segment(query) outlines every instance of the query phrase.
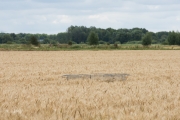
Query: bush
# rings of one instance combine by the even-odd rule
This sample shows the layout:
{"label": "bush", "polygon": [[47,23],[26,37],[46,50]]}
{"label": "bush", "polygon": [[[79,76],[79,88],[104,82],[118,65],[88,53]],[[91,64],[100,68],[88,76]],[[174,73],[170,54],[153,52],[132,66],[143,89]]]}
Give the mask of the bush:
{"label": "bush", "polygon": [[143,37],[142,41],[142,45],[145,46],[151,45],[152,42],[151,33],[147,32],[149,33],[145,33],[147,34]]}
{"label": "bush", "polygon": [[79,45],[75,45],[70,48],[77,49],[81,48],[81,46]]}
{"label": "bush", "polygon": [[33,34],[30,38],[30,44],[37,46],[39,46],[39,43],[37,39]]}
{"label": "bush", "polygon": [[117,48],[118,48],[118,44],[116,43],[114,43],[114,47]]}
{"label": "bush", "polygon": [[51,40],[50,44],[54,46],[57,46],[58,45],[57,41],[53,40]]}
{"label": "bush", "polygon": [[91,45],[98,45],[99,44],[99,40],[98,35],[94,32],[93,31],[91,32],[90,33],[87,40],[90,46]]}
{"label": "bush", "polygon": [[168,40],[169,45],[180,45],[180,33],[179,32],[175,32],[173,31],[169,33]]}
{"label": "bush", "polygon": [[125,44],[142,44],[142,41],[129,41]]}
{"label": "bush", "polygon": [[152,44],[157,44],[159,43],[155,40],[152,40]]}
{"label": "bush", "polygon": [[106,42],[101,40],[100,42],[99,40],[99,44],[106,44]]}
{"label": "bush", "polygon": [[73,44],[72,41],[69,41],[68,44],[69,45],[71,46]]}
{"label": "bush", "polygon": [[173,31],[169,33],[168,37],[168,41],[169,45],[175,45],[176,43],[176,33]]}
{"label": "bush", "polygon": [[121,44],[121,42],[120,41],[116,41],[115,44]]}
{"label": "bush", "polygon": [[169,45],[168,40],[164,40],[166,41],[162,42],[162,45],[168,45],[168,43]]}
{"label": "bush", "polygon": [[180,33],[178,33],[180,32],[176,33],[176,43],[174,44],[179,45],[180,45]]}
{"label": "bush", "polygon": [[[81,42],[78,44],[85,44],[87,43]],[[76,42],[76,44],[77,44],[77,43]]]}
{"label": "bush", "polygon": [[7,44],[12,44],[14,42],[10,41],[7,41]]}

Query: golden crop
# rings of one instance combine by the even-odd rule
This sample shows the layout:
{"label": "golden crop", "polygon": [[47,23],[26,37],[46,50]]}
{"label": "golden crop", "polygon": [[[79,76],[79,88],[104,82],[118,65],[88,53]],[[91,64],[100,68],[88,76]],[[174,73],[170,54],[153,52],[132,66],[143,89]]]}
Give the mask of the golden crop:
{"label": "golden crop", "polygon": [[[66,120],[71,120],[75,119],[80,120],[116,120],[135,119],[139,120],[152,119],[180,119],[180,52],[175,50],[173,51],[147,51],[72,51],[42,52],[13,52],[0,52],[0,120],[56,120],[61,119]],[[127,80],[123,81],[105,82],[94,79],[90,80],[79,79],[75,80],[67,80],[62,78],[62,75],[69,74],[93,74],[96,73],[125,73],[130,74]]]}

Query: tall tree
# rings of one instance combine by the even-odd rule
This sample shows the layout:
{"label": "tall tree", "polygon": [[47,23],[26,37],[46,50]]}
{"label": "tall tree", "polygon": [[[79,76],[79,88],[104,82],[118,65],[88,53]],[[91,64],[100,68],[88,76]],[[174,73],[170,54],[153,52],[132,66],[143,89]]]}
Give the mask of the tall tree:
{"label": "tall tree", "polygon": [[132,36],[132,40],[139,41],[141,40],[142,35],[142,31],[138,29],[139,30],[134,30],[131,32]]}
{"label": "tall tree", "polygon": [[57,36],[57,41],[60,43],[68,43],[68,33],[64,32],[65,33],[58,33]]}
{"label": "tall tree", "polygon": [[168,37],[168,41],[170,45],[175,45],[176,43],[176,33],[173,31],[169,33]]}
{"label": "tall tree", "polygon": [[9,34],[5,34],[3,37],[3,39],[2,43],[12,43],[13,39]]}
{"label": "tall tree", "polygon": [[91,31],[88,37],[87,41],[89,45],[98,45],[99,43],[99,39],[97,34],[93,31]]}
{"label": "tall tree", "polygon": [[178,31],[176,34],[176,43],[174,44],[179,45],[180,45],[180,33]]}
{"label": "tall tree", "polygon": [[145,33],[147,34],[143,37],[142,41],[142,45],[146,46],[151,45],[152,41],[151,33],[147,32],[149,33]]}
{"label": "tall tree", "polygon": [[36,38],[33,34],[30,38],[30,42],[32,45],[39,46],[39,43],[37,37]]}

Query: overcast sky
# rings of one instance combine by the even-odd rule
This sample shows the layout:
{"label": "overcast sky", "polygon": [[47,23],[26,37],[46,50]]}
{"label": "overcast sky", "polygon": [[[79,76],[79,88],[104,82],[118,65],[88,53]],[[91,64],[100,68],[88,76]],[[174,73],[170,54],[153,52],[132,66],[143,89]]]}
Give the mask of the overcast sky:
{"label": "overcast sky", "polygon": [[94,26],[100,28],[108,28],[110,27],[115,29],[122,28],[135,28],[133,27],[145,28],[149,30],[154,32],[163,31],[180,30],[180,0],[0,0],[0,32],[13,33],[39,33],[56,34],[60,32],[65,32],[68,27],[72,25],[83,26],[89,27]]}

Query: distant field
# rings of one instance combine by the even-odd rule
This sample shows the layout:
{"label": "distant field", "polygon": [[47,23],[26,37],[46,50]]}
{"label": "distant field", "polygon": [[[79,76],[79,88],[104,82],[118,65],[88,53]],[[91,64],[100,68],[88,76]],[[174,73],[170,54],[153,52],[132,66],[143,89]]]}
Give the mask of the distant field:
{"label": "distant field", "polygon": [[[176,120],[180,119],[180,52],[177,50],[170,51],[166,50],[152,50],[134,51],[130,50],[118,51],[90,51],[51,51],[47,52],[39,51],[0,51],[0,120],[28,120],[32,119],[43,120],[65,119],[90,120],[116,120],[134,119],[138,120],[155,119],[167,119]],[[60,77],[65,74],[91,74],[93,73],[126,73],[131,75],[124,81],[105,82],[96,80],[84,80],[80,79],[74,80],[67,80]]]}

